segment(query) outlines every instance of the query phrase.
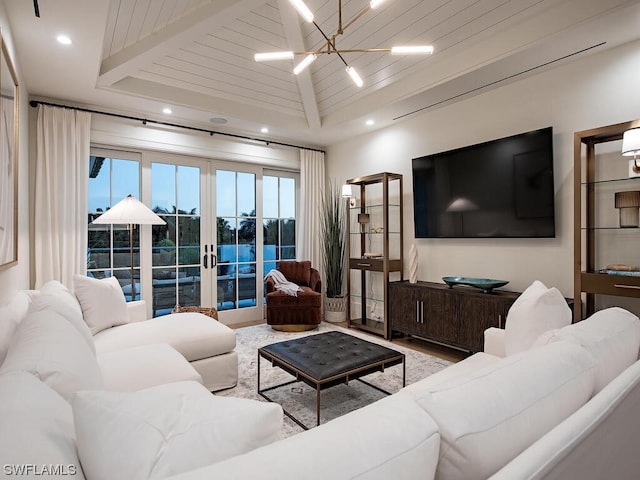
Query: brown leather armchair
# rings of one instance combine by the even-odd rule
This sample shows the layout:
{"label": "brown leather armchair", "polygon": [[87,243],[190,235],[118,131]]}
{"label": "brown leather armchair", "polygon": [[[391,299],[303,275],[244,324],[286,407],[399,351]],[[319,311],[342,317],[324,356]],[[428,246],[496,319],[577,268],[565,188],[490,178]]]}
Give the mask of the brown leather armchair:
{"label": "brown leather armchair", "polygon": [[282,291],[275,289],[275,283],[271,277],[266,278],[266,287],[267,322],[273,329],[292,332],[310,330],[315,329],[321,321],[322,313],[321,279],[318,271],[311,267],[311,261],[281,261],[277,264],[277,268],[288,280],[297,284],[303,289],[297,292],[297,296],[291,296]]}

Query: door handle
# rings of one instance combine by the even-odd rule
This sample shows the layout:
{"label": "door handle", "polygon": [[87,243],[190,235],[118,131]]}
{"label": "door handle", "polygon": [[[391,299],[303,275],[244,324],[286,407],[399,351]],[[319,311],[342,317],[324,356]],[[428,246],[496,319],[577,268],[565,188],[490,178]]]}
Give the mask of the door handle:
{"label": "door handle", "polygon": [[211,253],[211,268],[213,268],[217,266],[217,255]]}
{"label": "door handle", "polygon": [[203,257],[203,265],[204,269],[208,269],[208,256],[206,253]]}
{"label": "door handle", "polygon": [[619,284],[614,284],[615,289],[616,288],[629,289],[640,289],[640,286],[631,285]]}

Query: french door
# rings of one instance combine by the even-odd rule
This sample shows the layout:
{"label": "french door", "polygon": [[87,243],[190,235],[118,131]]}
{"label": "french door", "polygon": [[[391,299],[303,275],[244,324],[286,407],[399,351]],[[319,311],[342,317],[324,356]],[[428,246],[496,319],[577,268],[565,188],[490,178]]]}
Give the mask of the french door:
{"label": "french door", "polygon": [[238,164],[216,162],[211,165],[210,180],[212,187],[212,214],[209,218],[210,238],[215,241],[209,248],[215,248],[215,268],[211,269],[212,286],[209,290],[221,315],[225,313],[227,322],[234,323],[262,318],[263,304],[262,299],[263,293],[262,270],[261,266],[263,234],[262,229],[256,228],[258,218],[262,215],[260,202],[256,201],[260,187],[260,169],[249,167],[238,168]]}
{"label": "french door", "polygon": [[150,163],[150,206],[166,221],[166,225],[153,226],[151,236],[151,285],[154,316],[166,314],[177,304],[184,306],[215,306],[226,324],[262,319],[262,267],[262,248],[262,229],[256,229],[260,206],[256,200],[259,187],[260,169],[250,166],[238,168],[238,164],[190,159],[184,157],[158,156]]}
{"label": "french door", "polygon": [[[231,324],[261,319],[263,315],[264,291],[262,278],[279,260],[296,258],[296,219],[298,188],[297,173],[270,170],[246,164],[200,159],[156,152],[135,153],[97,148],[91,148],[89,186],[87,274],[96,277],[115,276],[120,281],[126,300],[146,299],[151,316],[167,315],[177,303],[182,306],[216,306],[223,322]],[[166,225],[134,227],[132,246],[127,225],[104,226],[90,224],[93,219],[129,194],[139,198],[165,220]]]}

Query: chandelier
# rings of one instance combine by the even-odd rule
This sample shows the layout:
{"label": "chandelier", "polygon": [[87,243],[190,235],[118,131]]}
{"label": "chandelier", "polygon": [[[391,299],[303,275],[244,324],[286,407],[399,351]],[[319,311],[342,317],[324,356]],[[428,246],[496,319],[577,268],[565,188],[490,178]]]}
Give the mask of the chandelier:
{"label": "chandelier", "polygon": [[314,15],[302,0],[289,0],[305,21],[314,25],[326,40],[316,51],[286,51],[262,53],[255,53],[254,58],[256,62],[279,60],[292,60],[296,56],[305,56],[294,68],[293,73],[297,75],[304,71],[321,54],[336,54],[344,64],[347,73],[358,87],[363,87],[363,81],[354,67],[350,66],[344,58],[342,54],[360,52],[389,52],[393,55],[420,54],[433,54],[433,47],[424,45],[416,46],[397,46],[390,48],[374,48],[342,49],[336,47],[336,38],[344,33],[344,31],[370,10],[377,8],[385,0],[371,0],[368,5],[364,8],[345,24],[342,23],[342,0],[338,0],[338,27],[335,33],[329,37],[314,20]]}

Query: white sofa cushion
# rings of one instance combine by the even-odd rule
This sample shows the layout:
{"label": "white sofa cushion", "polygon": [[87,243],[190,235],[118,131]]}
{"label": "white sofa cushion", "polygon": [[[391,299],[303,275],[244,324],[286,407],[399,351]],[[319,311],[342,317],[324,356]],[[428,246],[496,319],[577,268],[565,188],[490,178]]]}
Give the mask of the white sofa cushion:
{"label": "white sofa cushion", "polygon": [[125,392],[140,390],[162,384],[183,381],[195,381],[202,384],[202,377],[179,352],[165,344],[156,344],[130,348],[98,355],[97,360],[103,376],[105,390]]}
{"label": "white sofa cushion", "polygon": [[432,479],[437,465],[440,440],[437,424],[408,396],[391,395],[360,409],[354,411],[312,429],[239,456],[199,469],[175,476],[171,480],[232,479],[316,480],[318,479],[335,480],[357,479],[362,480],[395,480]]}
{"label": "white sofa cushion", "polygon": [[[2,473],[9,478],[69,478],[83,480],[84,477],[76,451],[72,411],[70,405],[58,394],[34,376],[26,372],[11,372],[0,375],[0,423],[2,430],[0,437],[0,464],[3,468]],[[58,475],[49,475],[53,470],[44,470],[50,466],[59,467]]]}
{"label": "white sofa cushion", "polygon": [[17,292],[12,298],[8,305],[0,307],[0,366],[3,362],[18,325],[26,315],[32,298],[24,292]]}
{"label": "white sofa cushion", "polygon": [[103,353],[141,345],[164,343],[169,344],[177,350],[189,361],[194,361],[230,352],[235,348],[236,340],[234,331],[225,325],[205,315],[199,313],[188,312],[167,315],[140,322],[119,326],[99,332],[94,338],[97,351]]}
{"label": "white sofa cushion", "polygon": [[103,387],[102,376],[95,356],[78,331],[66,320],[54,311],[31,312],[19,325],[0,372],[17,371],[28,371],[47,384],[62,396],[68,400],[75,391],[87,389],[98,389]]}
{"label": "white sofa cushion", "polygon": [[34,296],[29,309],[30,312],[35,312],[47,310],[56,312],[68,321],[77,329],[89,346],[91,350],[95,353],[95,348],[91,332],[83,318],[83,313],[76,297],[61,283],[57,281],[49,281],[43,285],[38,294]]}
{"label": "white sofa cushion", "polygon": [[74,292],[80,304],[83,313],[83,317],[93,335],[107,328],[128,323],[128,314],[125,297],[118,280],[114,277],[98,279],[77,274],[73,276]]}
{"label": "white sofa cushion", "polygon": [[584,347],[595,357],[597,363],[595,393],[599,392],[606,385],[637,360],[640,347],[640,321],[636,315],[619,307],[613,307],[598,311],[588,318],[575,324],[543,333],[536,342],[535,347],[561,340],[572,341]]}
{"label": "white sofa cushion", "polygon": [[72,404],[79,455],[86,475],[93,479],[125,478],[130,480],[165,477],[210,464],[251,450],[279,439],[282,422],[282,408],[277,404],[244,399],[214,396],[201,385],[194,382],[180,382],[131,393],[91,391],[80,392],[73,397]]}
{"label": "white sofa cushion", "polygon": [[486,367],[500,361],[502,357],[492,355],[482,352],[478,352],[435,373],[425,378],[407,386],[401,390],[402,394],[409,394],[415,397],[431,388],[460,377],[471,374],[481,368]]}
{"label": "white sofa cushion", "polygon": [[441,438],[440,458],[436,477],[441,480],[487,478],[588,401],[593,391],[595,380],[595,366],[593,357],[582,347],[568,342],[558,342],[503,359],[469,374],[439,385],[421,394],[416,400],[431,416],[439,426]]}
{"label": "white sofa cushion", "polygon": [[542,333],[551,329],[563,327],[571,323],[571,311],[561,293],[555,288],[548,288],[541,282],[536,280],[518,297],[509,310],[505,327],[504,347],[507,356],[528,350]]}
{"label": "white sofa cushion", "polygon": [[640,429],[640,418],[637,413],[640,406],[640,362],[635,362],[606,386],[587,403],[519,455],[493,476],[489,480],[533,479],[582,480],[623,479],[634,480],[640,477],[640,455],[638,455],[638,433]]}

